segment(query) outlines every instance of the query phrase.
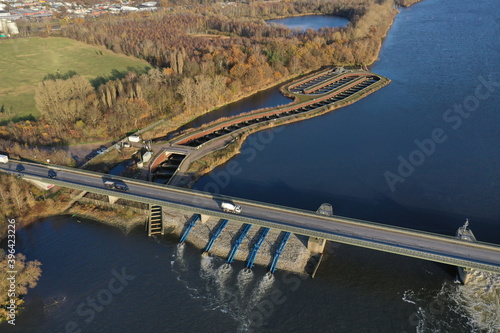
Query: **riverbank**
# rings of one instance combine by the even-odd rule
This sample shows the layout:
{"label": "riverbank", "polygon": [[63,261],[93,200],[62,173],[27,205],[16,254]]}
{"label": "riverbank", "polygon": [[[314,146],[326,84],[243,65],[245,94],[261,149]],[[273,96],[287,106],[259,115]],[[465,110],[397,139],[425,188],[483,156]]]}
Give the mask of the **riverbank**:
{"label": "riverbank", "polygon": [[[44,200],[43,198],[25,214],[13,214],[5,217],[5,221],[13,218],[16,222],[16,230],[28,227],[40,220],[56,216],[62,216],[66,215],[84,219],[88,219],[119,228],[125,233],[129,232],[134,228],[140,225],[144,225],[147,218],[147,210],[134,209],[123,205],[113,205],[95,200],[88,199],[83,197],[86,193],[59,188],[53,188]],[[0,242],[7,237],[7,225],[2,224],[0,232]],[[29,190],[36,191],[34,186]]]}

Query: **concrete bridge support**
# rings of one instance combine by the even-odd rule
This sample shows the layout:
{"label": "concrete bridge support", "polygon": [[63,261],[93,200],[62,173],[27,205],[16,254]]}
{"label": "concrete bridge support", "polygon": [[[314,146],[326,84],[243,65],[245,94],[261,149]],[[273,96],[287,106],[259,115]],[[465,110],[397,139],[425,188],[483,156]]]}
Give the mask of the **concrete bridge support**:
{"label": "concrete bridge support", "polygon": [[308,240],[308,250],[312,253],[323,253],[325,247],[326,241],[325,239],[313,237],[309,237]]}
{"label": "concrete bridge support", "polygon": [[114,204],[119,198],[120,200],[120,198],[113,196],[108,196],[109,202],[110,204]]}
{"label": "concrete bridge support", "polygon": [[208,215],[200,214],[200,221],[203,225],[204,224],[208,221],[208,219],[211,217]]}
{"label": "concrete bridge support", "polygon": [[[325,247],[326,241],[327,240],[319,238],[313,237],[309,237],[308,240],[308,250],[312,253],[323,253]],[[320,215],[331,216],[333,216],[333,208],[331,204],[327,203],[323,203],[317,210],[316,213]]]}

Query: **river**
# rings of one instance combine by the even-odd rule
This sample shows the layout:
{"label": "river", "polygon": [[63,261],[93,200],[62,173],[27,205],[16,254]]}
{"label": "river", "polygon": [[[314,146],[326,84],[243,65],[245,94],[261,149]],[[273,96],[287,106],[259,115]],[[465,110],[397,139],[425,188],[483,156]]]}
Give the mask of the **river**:
{"label": "river", "polygon": [[[242,170],[219,188],[220,193],[312,210],[327,201],[333,205],[335,214],[452,235],[468,216],[477,239],[500,244],[500,175],[499,86],[483,86],[487,80],[500,81],[499,1],[426,0],[398,14],[372,70],[391,79],[391,84],[357,103],[320,117],[251,135],[242,148],[242,153],[234,158]],[[314,280],[278,271],[271,281],[264,277],[265,269],[257,266],[250,275],[242,271],[243,263],[236,262],[229,271],[221,269],[224,260],[217,258],[201,258],[199,250],[188,246],[179,247],[175,238],[148,239],[143,230],[135,230],[127,235],[116,229],[88,221],[79,222],[69,217],[56,217],[44,220],[18,232],[17,250],[43,263],[43,277],[27,297],[27,310],[17,318],[16,327],[0,325],[1,332],[77,332],[75,327],[84,332],[253,332],[499,332],[499,277],[478,273],[472,285],[462,286],[454,283],[455,269],[450,266],[332,243]],[[198,181],[195,188],[204,190],[224,170],[223,165]],[[471,111],[468,117],[450,113],[455,104],[465,104]],[[399,159],[413,159],[417,166],[398,173]],[[396,182],[386,177],[390,173],[405,180]],[[440,136],[431,134],[441,128]]]}
{"label": "river", "polygon": [[306,31],[308,29],[312,29],[317,30],[321,28],[328,27],[341,27],[346,26],[349,22],[349,20],[345,18],[333,16],[326,16],[308,15],[303,16],[292,17],[270,20],[266,23],[271,23],[283,25],[287,26],[288,28],[302,31]]}

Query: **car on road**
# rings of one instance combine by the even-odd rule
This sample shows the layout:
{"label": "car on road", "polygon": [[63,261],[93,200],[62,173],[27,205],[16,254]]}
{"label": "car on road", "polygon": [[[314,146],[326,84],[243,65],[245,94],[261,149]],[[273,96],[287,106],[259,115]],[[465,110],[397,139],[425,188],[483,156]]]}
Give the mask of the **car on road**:
{"label": "car on road", "polygon": [[18,164],[16,167],[16,171],[21,172],[22,172],[26,169],[25,168],[22,164]]}
{"label": "car on road", "polygon": [[48,172],[48,177],[52,179],[56,178],[57,176],[57,172],[54,170],[50,169]]}
{"label": "car on road", "polygon": [[124,191],[128,191],[129,189],[127,185],[123,183],[115,183],[115,189],[118,190]]}
{"label": "car on road", "polygon": [[114,180],[105,180],[104,185],[105,188],[108,189],[113,189],[123,191],[128,191],[129,189],[127,185],[125,183],[113,181]]}

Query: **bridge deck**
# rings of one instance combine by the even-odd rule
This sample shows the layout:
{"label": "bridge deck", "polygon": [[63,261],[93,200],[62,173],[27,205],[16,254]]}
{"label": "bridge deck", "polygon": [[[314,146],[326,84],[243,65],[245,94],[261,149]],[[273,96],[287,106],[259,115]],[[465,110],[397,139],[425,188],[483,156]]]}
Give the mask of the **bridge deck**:
{"label": "bridge deck", "polygon": [[[479,242],[473,243],[460,241],[452,237],[347,218],[336,216],[331,217],[318,215],[313,212],[241,199],[222,196],[192,190],[170,187],[162,185],[76,169],[43,165],[23,162],[24,170],[22,174],[25,178],[86,191],[123,198],[129,200],[178,209],[260,226],[315,237],[392,253],[459,266],[475,268],[500,274],[500,245]],[[128,192],[104,189],[103,180],[111,178],[125,182],[129,188]],[[228,200],[242,206],[243,212],[238,215],[223,212],[220,207],[221,203]],[[0,172],[19,174],[15,171],[17,163],[0,164]],[[48,176],[48,169],[57,170],[57,178],[51,180]]]}

